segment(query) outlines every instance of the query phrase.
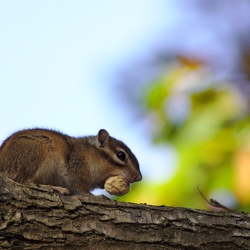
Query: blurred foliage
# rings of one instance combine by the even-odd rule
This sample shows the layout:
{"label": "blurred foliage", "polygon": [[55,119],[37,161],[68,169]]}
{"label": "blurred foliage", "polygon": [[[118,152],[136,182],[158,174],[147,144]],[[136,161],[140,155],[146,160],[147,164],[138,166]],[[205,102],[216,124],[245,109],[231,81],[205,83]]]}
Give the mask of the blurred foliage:
{"label": "blurred foliage", "polygon": [[[154,143],[170,147],[176,152],[178,160],[173,167],[173,175],[166,177],[164,182],[143,179],[140,183],[132,184],[133,191],[118,199],[159,205],[178,206],[208,209],[216,209],[207,204],[197,190],[197,185],[207,199],[211,198],[230,208],[240,211],[250,211],[250,116],[249,111],[250,83],[250,38],[249,34],[250,16],[249,1],[187,1],[175,3],[177,9],[174,22],[170,19],[163,37],[159,41],[155,50],[149,49],[148,59],[145,54],[138,64],[132,63],[123,75],[122,91],[134,113],[141,119],[141,114],[146,115],[146,122],[150,121],[148,135],[152,136]],[[156,166],[152,166],[152,171],[159,171]],[[170,155],[166,148],[166,156]],[[142,94],[141,99],[137,97]]]}
{"label": "blurred foliage", "polygon": [[171,180],[166,183],[152,183],[144,181],[133,186],[134,190],[122,199],[137,202],[146,202],[150,204],[212,209],[202,198],[197,190],[197,185],[207,198],[212,198],[233,209],[250,211],[250,117],[248,112],[246,100],[232,83],[218,81],[206,65],[198,60],[179,57],[176,61],[171,63],[165,73],[144,88],[142,102],[146,112],[154,125],[154,142],[172,145],[178,153],[179,159],[175,174]]}

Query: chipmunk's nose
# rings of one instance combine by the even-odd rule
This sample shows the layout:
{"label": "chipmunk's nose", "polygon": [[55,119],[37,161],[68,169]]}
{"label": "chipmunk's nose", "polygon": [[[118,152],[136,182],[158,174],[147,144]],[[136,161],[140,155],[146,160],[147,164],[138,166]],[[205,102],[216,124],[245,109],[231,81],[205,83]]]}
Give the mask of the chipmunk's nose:
{"label": "chipmunk's nose", "polygon": [[136,182],[141,181],[142,177],[142,175],[140,174],[138,175],[134,178],[134,182]]}

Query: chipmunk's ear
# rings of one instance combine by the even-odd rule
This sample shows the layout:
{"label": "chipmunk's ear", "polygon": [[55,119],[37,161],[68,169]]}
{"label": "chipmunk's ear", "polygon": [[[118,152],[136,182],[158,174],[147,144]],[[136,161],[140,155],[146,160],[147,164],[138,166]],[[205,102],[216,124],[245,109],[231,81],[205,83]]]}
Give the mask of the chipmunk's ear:
{"label": "chipmunk's ear", "polygon": [[109,137],[109,133],[104,129],[100,129],[98,133],[98,142],[100,143],[100,147],[103,147],[108,141]]}

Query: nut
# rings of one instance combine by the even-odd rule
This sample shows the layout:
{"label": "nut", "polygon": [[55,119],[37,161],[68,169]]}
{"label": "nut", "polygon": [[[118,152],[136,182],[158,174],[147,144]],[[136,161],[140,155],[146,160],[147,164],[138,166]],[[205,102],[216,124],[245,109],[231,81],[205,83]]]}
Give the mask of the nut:
{"label": "nut", "polygon": [[129,192],[130,188],[130,186],[128,182],[124,177],[120,176],[113,176],[106,179],[104,187],[107,192],[112,195],[115,195],[120,196],[124,195]]}

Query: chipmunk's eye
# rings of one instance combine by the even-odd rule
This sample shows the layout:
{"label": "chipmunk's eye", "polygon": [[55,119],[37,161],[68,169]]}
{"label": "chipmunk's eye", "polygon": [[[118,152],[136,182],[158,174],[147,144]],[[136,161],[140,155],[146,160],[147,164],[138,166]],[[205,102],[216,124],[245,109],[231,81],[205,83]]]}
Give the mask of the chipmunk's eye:
{"label": "chipmunk's eye", "polygon": [[122,151],[118,151],[116,154],[116,155],[120,160],[125,161],[126,157],[126,154]]}

